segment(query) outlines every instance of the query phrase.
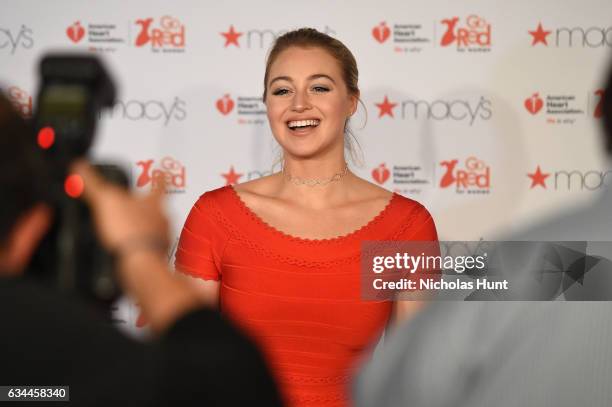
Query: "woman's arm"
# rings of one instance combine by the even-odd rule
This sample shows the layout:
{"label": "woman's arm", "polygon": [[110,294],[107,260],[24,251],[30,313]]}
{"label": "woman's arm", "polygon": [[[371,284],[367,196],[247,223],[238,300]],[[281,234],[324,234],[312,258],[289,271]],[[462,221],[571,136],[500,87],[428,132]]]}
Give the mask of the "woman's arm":
{"label": "woman's arm", "polygon": [[[414,227],[409,229],[408,234],[401,239],[407,242],[413,242],[419,245],[419,252],[433,256],[438,256],[440,251],[437,232],[434,221],[431,215],[424,206],[420,206],[418,213],[413,221]],[[426,304],[430,300],[431,292],[427,292],[420,290],[406,292],[398,292],[394,301],[389,326],[391,328],[415,316]],[[415,277],[439,277],[440,270],[436,270],[432,268],[420,267]]]}
{"label": "woman's arm", "polygon": [[407,320],[411,319],[413,316],[425,306],[426,302],[421,300],[396,299],[393,304],[392,311],[390,319],[389,328],[393,329],[396,326]]}
{"label": "woman's arm", "polygon": [[216,280],[204,280],[200,278],[195,277],[179,272],[174,273],[181,279],[185,281],[192,287],[196,290],[198,294],[206,303],[208,305],[215,308],[219,308],[219,295],[220,281]]}

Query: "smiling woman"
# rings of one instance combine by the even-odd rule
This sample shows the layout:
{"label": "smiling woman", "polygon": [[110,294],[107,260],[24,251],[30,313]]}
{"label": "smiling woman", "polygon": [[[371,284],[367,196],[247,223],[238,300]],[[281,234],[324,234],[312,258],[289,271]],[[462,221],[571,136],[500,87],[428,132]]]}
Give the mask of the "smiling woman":
{"label": "smiling woman", "polygon": [[[327,157],[343,155],[345,129],[349,118],[356,110],[359,93],[354,91],[351,93],[344,82],[340,66],[329,52],[320,48],[303,48],[294,46],[279,53],[273,63],[268,65],[270,79],[266,89],[271,93],[265,97],[269,122],[273,133],[283,150],[285,167],[291,164],[296,165],[300,158],[316,156],[328,163],[330,171],[342,169],[343,165],[332,161]],[[304,167],[300,172],[310,172]]]}
{"label": "smiling woman", "polygon": [[406,314],[416,308],[413,302],[364,301],[360,297],[360,247],[364,240],[437,240],[435,227],[429,212],[419,203],[381,188],[356,176],[348,167],[345,157],[348,140],[348,122],[359,102],[358,71],[354,56],[340,41],[313,29],[306,28],[290,32],[278,38],[267,60],[263,96],[272,133],[283,150],[282,172],[232,187],[228,186],[203,194],[190,212],[182,232],[176,258],[177,269],[187,275],[207,295],[218,295],[221,310],[251,335],[264,351],[289,406],[345,406],[349,404],[348,385],[356,362],[379,336],[389,320],[392,310]]}

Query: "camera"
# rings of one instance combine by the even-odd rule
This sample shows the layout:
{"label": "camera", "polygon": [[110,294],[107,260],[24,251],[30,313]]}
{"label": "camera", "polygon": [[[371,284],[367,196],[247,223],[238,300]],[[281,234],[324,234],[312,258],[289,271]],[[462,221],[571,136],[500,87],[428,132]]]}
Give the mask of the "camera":
{"label": "camera", "polygon": [[[96,235],[89,208],[78,196],[84,186],[78,184],[78,178],[70,177],[69,168],[76,159],[86,157],[94,139],[98,120],[103,109],[112,108],[116,95],[116,89],[111,77],[99,59],[89,55],[67,54],[49,54],[42,58],[39,67],[40,83],[34,108],[32,123],[33,132],[47,176],[48,202],[54,211],[53,224],[48,233],[43,239],[28,269],[29,274],[63,292],[80,296],[107,307],[120,296],[121,292],[115,277],[113,256],[102,247]],[[102,176],[115,183],[128,188],[129,182],[127,175],[118,167],[108,164],[100,164],[95,166]]]}

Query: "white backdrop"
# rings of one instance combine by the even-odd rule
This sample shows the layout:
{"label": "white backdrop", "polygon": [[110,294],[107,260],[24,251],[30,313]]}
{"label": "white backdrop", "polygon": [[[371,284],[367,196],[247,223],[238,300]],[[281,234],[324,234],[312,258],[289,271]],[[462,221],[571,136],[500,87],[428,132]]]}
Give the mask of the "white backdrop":
{"label": "white backdrop", "polygon": [[[25,114],[31,112],[31,95],[35,95],[37,62],[44,53],[55,50],[94,52],[104,57],[120,88],[119,101],[112,113],[103,114],[94,150],[95,158],[122,162],[132,173],[135,189],[149,189],[155,170],[171,173],[174,184],[167,200],[175,241],[188,211],[199,195],[232,181],[243,182],[269,173],[276,153],[261,98],[266,53],[275,37],[290,29],[309,25],[339,38],[352,50],[358,62],[363,105],[351,123],[364,151],[365,163],[350,168],[365,178],[424,203],[433,214],[442,239],[484,240],[594,197],[607,176],[597,116],[601,85],[612,45],[612,3],[604,0],[522,1],[509,2],[432,0],[426,1],[321,1],[300,2],[256,1],[210,2],[190,0],[168,1],[70,1],[0,0],[0,84]],[[119,318],[129,326],[137,326],[138,308],[125,306]]]}

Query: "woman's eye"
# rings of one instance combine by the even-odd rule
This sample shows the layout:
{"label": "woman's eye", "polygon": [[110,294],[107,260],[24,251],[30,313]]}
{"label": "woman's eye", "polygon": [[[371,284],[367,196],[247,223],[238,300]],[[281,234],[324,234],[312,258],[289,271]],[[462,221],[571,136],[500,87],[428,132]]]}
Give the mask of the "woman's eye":
{"label": "woman's eye", "polygon": [[328,92],[329,90],[329,88],[322,86],[316,86],[312,89],[316,92]]}
{"label": "woman's eye", "polygon": [[288,89],[280,88],[282,89],[278,89],[273,92],[273,95],[284,95],[288,93],[289,92]]}

